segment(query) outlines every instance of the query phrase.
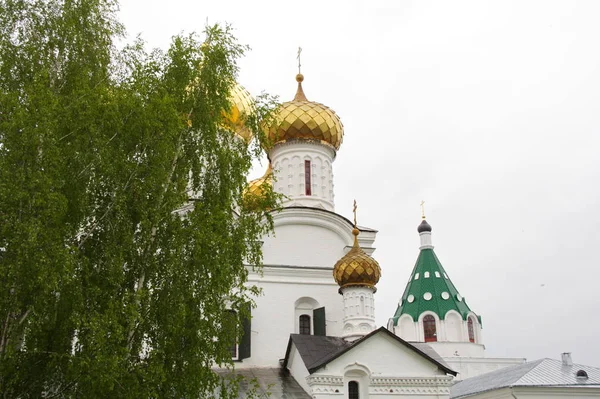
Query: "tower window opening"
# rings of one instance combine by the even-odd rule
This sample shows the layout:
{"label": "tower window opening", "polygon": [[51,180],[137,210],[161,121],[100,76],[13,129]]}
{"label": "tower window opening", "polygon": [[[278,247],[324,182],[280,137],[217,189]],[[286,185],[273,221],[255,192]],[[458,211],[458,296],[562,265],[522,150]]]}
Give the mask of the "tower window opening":
{"label": "tower window opening", "polygon": [[474,325],[472,317],[469,317],[467,322],[469,339],[470,342],[473,343],[475,342]]}
{"label": "tower window opening", "polygon": [[299,334],[306,335],[310,335],[311,333],[310,323],[311,325],[311,319],[309,315],[301,315],[299,318]]}
{"label": "tower window opening", "polygon": [[305,160],[305,194],[306,196],[310,196],[312,195],[311,186],[311,161],[309,160]]}
{"label": "tower window opening", "polygon": [[425,342],[436,342],[437,340],[436,324],[435,319],[432,315],[426,315],[423,319],[423,325]]}
{"label": "tower window opening", "polygon": [[357,381],[350,381],[348,384],[348,398],[351,399],[359,399],[359,385]]}

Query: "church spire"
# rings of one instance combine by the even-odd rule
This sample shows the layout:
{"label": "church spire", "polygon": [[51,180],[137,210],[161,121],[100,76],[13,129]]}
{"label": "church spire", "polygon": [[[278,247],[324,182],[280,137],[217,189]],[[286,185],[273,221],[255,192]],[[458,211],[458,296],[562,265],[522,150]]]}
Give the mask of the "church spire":
{"label": "church spire", "polygon": [[421,246],[420,244],[420,249],[432,249],[434,248],[432,244],[431,235],[432,227],[427,223],[425,215],[424,206],[425,202],[421,200],[421,204],[422,221],[420,225],[418,226],[417,230],[420,236]]}
{"label": "church spire", "polygon": [[[425,219],[423,212],[421,222],[417,229],[421,242],[419,255],[394,316],[390,321],[390,325],[397,326],[396,333],[404,339],[430,342],[434,341],[457,342],[476,342],[476,335],[480,338],[480,333],[473,333],[475,327],[480,331],[480,319],[469,307],[452,282],[433,250],[433,246],[431,242],[431,233],[432,229]],[[451,326],[445,323],[450,314],[453,319]]]}

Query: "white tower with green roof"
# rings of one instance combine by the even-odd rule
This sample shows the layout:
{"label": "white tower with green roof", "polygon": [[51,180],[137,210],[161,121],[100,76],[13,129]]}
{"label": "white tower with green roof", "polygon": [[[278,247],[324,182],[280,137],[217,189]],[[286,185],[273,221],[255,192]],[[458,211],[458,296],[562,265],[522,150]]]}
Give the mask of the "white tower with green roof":
{"label": "white tower with green roof", "polygon": [[432,228],[424,217],[417,230],[420,236],[420,252],[394,316],[388,321],[388,328],[404,340],[415,342],[426,342],[441,355],[450,366],[459,372],[458,379],[463,379],[511,365],[522,363],[525,359],[501,358],[486,358],[483,345],[481,317],[471,310],[464,298],[452,282],[435,253],[431,237]]}

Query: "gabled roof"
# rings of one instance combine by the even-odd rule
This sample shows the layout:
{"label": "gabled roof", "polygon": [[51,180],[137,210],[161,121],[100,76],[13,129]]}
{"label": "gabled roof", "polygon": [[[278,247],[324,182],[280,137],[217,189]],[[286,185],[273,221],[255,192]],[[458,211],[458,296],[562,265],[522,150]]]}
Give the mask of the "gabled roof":
{"label": "gabled roof", "polygon": [[419,317],[423,312],[428,311],[434,312],[441,320],[445,319],[446,313],[450,310],[455,310],[466,320],[468,314],[471,310],[454,285],[448,276],[432,248],[422,248],[409,280],[393,318],[395,326],[399,318],[404,314],[408,314],[412,317],[413,321],[417,321]]}
{"label": "gabled roof", "polygon": [[291,334],[284,361],[283,367],[287,367],[292,344],[294,343],[308,371],[311,374],[342,355],[367,341],[372,337],[380,333],[386,334],[404,346],[408,348],[424,358],[435,364],[444,372],[456,376],[457,372],[451,369],[432,348],[425,344],[417,346],[405,341],[388,330],[383,326],[369,334],[353,342],[347,342],[343,338],[335,337],[328,337],[308,335]]}
{"label": "gabled roof", "polygon": [[[600,368],[576,364],[569,366],[563,365],[562,361],[547,358],[508,367],[478,376],[466,379],[454,385],[451,389],[450,398],[460,398],[470,396],[479,393],[509,387],[549,387],[553,386],[562,387],[600,386]],[[577,377],[576,373],[580,370],[587,372],[588,378]]]}
{"label": "gabled roof", "polygon": [[290,352],[292,343],[295,345],[307,369],[310,370],[313,366],[318,364],[323,360],[340,351],[352,345],[353,344],[339,337],[321,336],[301,334],[291,334],[286,353],[283,365],[284,369],[286,367]]}

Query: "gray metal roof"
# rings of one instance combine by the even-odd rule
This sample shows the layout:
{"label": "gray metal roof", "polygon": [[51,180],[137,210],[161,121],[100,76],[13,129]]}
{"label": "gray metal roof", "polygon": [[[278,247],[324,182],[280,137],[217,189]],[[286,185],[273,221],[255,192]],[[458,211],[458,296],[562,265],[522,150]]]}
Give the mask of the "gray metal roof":
{"label": "gray metal roof", "polygon": [[[504,368],[478,376],[466,379],[454,385],[451,389],[450,397],[454,399],[470,396],[479,393],[509,387],[538,387],[559,386],[563,387],[572,386],[600,386],[600,368],[576,364],[569,366],[563,365],[562,361],[546,358]],[[586,371],[588,379],[576,377],[576,373],[580,370]]]}
{"label": "gray metal roof", "polygon": [[256,397],[260,398],[279,399],[311,399],[311,396],[306,393],[288,371],[282,368],[250,368],[246,369],[236,369],[235,371],[220,369],[215,371],[226,379],[238,376],[244,377],[239,384],[239,398],[248,398],[251,390],[255,390]]}
{"label": "gray metal roof", "polygon": [[442,365],[450,369],[450,367],[443,359],[429,344],[420,342],[408,342],[409,344],[418,349],[422,352]]}
{"label": "gray metal roof", "polygon": [[[312,335],[290,334],[290,344],[292,341],[299,353],[307,369],[308,370],[333,355],[351,346],[351,343],[339,337],[321,336]],[[286,361],[289,355],[286,352]]]}

